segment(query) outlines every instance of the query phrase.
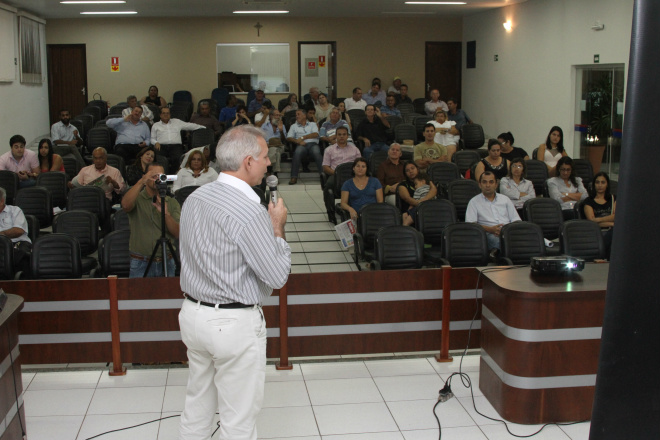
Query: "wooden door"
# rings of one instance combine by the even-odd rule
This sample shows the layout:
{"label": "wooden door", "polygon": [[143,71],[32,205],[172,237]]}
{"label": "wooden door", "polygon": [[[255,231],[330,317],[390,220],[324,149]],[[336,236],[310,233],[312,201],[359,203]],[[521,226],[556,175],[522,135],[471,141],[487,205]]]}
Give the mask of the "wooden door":
{"label": "wooden door", "polygon": [[73,44],[71,45],[47,45],[48,80],[49,92],[49,111],[51,124],[59,120],[59,114],[62,109],[68,109],[72,118],[82,113],[88,102],[87,89],[86,54],[86,46],[82,44]]}
{"label": "wooden door", "polygon": [[454,98],[461,102],[462,55],[461,48],[461,42],[426,42],[425,59],[425,74],[426,82],[425,87],[426,93],[425,97],[428,98],[430,90],[437,88],[440,92],[440,99],[446,101],[450,98]]}

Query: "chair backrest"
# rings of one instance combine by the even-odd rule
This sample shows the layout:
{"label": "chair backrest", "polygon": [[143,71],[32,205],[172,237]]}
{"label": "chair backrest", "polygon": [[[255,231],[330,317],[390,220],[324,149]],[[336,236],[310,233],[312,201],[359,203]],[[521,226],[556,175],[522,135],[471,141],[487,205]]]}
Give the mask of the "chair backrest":
{"label": "chair backrest", "polygon": [[93,127],[94,123],[94,119],[92,115],[83,113],[74,117],[73,119],[79,121],[83,124],[83,128],[85,132],[87,132]]}
{"label": "chair backrest", "polygon": [[406,115],[416,113],[414,105],[410,103],[404,102],[397,104],[397,107],[401,113],[403,118]]}
{"label": "chair backrest", "polygon": [[347,111],[347,113],[351,121],[353,127],[353,131],[354,131],[358,128],[359,122],[366,118],[366,114],[364,110],[358,109],[352,109]]}
{"label": "chair backrest", "polygon": [[192,93],[186,90],[181,90],[179,91],[174,92],[172,102],[188,102],[192,103]]}
{"label": "chair backrest", "polygon": [[190,149],[209,145],[213,148],[215,141],[215,134],[213,130],[208,128],[195,130],[191,132],[191,141]]}
{"label": "chair backrest", "polygon": [[53,223],[53,232],[66,234],[76,238],[79,243],[82,256],[87,256],[98,250],[99,230],[98,219],[94,213],[88,211],[78,210],[64,211],[56,216]]}
{"label": "chair backrest", "polygon": [[478,152],[473,150],[461,150],[455,152],[452,156],[452,162],[456,164],[458,168],[461,175],[465,175],[465,172],[472,167],[472,165],[480,161],[481,158]]}
{"label": "chair backrest", "polygon": [[214,99],[218,105],[219,110],[225,107],[226,107],[228,98],[229,92],[227,89],[223,88],[215,88],[212,92],[212,99]]}
{"label": "chair backrest", "polygon": [[104,276],[115,275],[119,277],[128,277],[130,272],[130,254],[129,249],[130,231],[128,228],[111,232],[104,237],[99,246],[98,257],[100,266]]}
{"label": "chair backrest", "polygon": [[15,198],[15,206],[20,207],[24,214],[37,216],[41,228],[49,227],[52,223],[53,215],[51,192],[46,188],[41,186],[34,186],[32,187],[24,188],[17,192]]}
{"label": "chair backrest", "polygon": [[107,200],[105,196],[105,192],[100,188],[95,186],[85,186],[83,187],[75,188],[70,191],[67,201],[67,210],[84,210],[96,214],[100,225],[104,225],[110,214],[107,207]]}
{"label": "chair backrest", "polygon": [[189,123],[192,113],[193,106],[192,101],[174,101],[170,108],[172,117],[182,120]]}
{"label": "chair backrest", "polygon": [[160,108],[156,105],[149,103],[145,104],[153,114],[153,122],[155,123],[160,121]]}
{"label": "chair backrest", "polygon": [[471,123],[473,124],[464,124],[460,130],[461,134],[461,139],[463,142],[466,149],[476,149],[480,148],[484,145],[485,139],[483,128],[480,124]]}
{"label": "chair backrest", "polygon": [[81,120],[71,119],[70,124],[75,127],[78,131],[80,136],[83,140],[86,139],[86,131],[84,125]]}
{"label": "chair backrest", "polygon": [[575,219],[587,219],[584,210],[586,199],[582,200],[575,203],[573,208],[574,216]]}
{"label": "chair backrest", "polygon": [[545,244],[542,230],[540,226],[531,222],[521,221],[517,221],[503,226],[500,235],[501,250],[500,257],[507,258],[515,265],[529,265],[531,257],[545,256]]}
{"label": "chair backrest", "polygon": [[175,197],[175,198],[179,203],[182,206],[189,195],[197,189],[199,188],[199,186],[193,185],[188,185],[190,186],[185,186],[181,188],[176,192]]}
{"label": "chair backrest", "polygon": [[8,237],[4,236],[0,236],[0,279],[5,280],[12,280],[14,277],[14,269],[13,246],[13,242]]}
{"label": "chair backrest", "polygon": [[130,230],[130,223],[128,215],[123,209],[119,209],[121,210],[115,211],[112,215],[112,231],[123,230]]}
{"label": "chair backrest", "polygon": [[374,249],[374,238],[379,229],[386,226],[400,225],[402,221],[400,211],[395,207],[386,203],[372,203],[362,207],[358,213],[358,216],[356,229],[363,238],[364,250],[370,250]]}
{"label": "chair backrest", "polygon": [[256,98],[256,90],[249,90],[247,96],[246,101],[246,105],[247,105]]}
{"label": "chair backrest", "polygon": [[87,134],[87,142],[86,144],[89,151],[94,151],[92,150],[98,147],[102,147],[107,150],[112,147],[112,142],[110,130],[108,127],[95,127],[89,130]]}
{"label": "chair backrest", "polygon": [[82,110],[83,114],[88,114],[92,116],[93,118],[93,123],[95,123],[100,120],[104,118],[106,116],[101,117],[102,113],[101,109],[99,107],[95,106],[89,106],[89,105]]}
{"label": "chair backrest", "polygon": [[388,122],[389,122],[390,126],[388,130],[392,133],[393,133],[396,126],[403,123],[404,122],[402,117],[394,116],[390,116],[386,118]]}
{"label": "chair backrest", "polygon": [[553,199],[547,198],[535,198],[525,202],[523,206],[523,212],[525,220],[539,225],[543,231],[544,238],[551,240],[558,238],[561,227],[563,223],[563,215],[561,206],[559,202]]}
{"label": "chair backrest", "polygon": [[128,107],[127,103],[126,105],[122,104],[123,105],[115,105],[110,108],[108,116],[109,115],[121,115],[122,113],[125,108],[129,108]]}
{"label": "chair backrest", "polygon": [[375,176],[377,171],[379,167],[388,157],[388,151],[382,150],[373,153],[370,157],[368,161],[369,165],[368,169],[372,176]]}
{"label": "chair backrest", "polygon": [[487,266],[489,257],[488,250],[488,244],[485,231],[482,226],[472,223],[456,223],[448,226],[444,229],[443,235],[442,254],[444,259],[448,260],[452,267],[464,267]]}
{"label": "chair backrest", "polygon": [[562,253],[569,256],[583,259],[587,261],[592,261],[595,259],[602,259],[606,258],[606,250],[601,230],[598,224],[589,220],[570,220],[563,223],[560,234],[560,241]]}
{"label": "chair backrest", "polygon": [[351,161],[338,165],[335,169],[335,184],[333,190],[335,197],[339,198],[341,193],[341,189],[344,183],[352,177],[353,162]]}
{"label": "chair backrest", "polygon": [[409,123],[402,123],[397,125],[394,129],[394,136],[397,143],[403,144],[404,140],[412,140],[415,145],[417,142],[417,134],[416,129],[414,125]]}
{"label": "chair backrest", "polygon": [[527,179],[533,183],[536,194],[539,195],[543,194],[544,188],[544,184],[548,178],[548,172],[547,165],[543,162],[535,159],[531,159],[526,161],[527,173],[526,171]]}
{"label": "chair backrest", "polygon": [[7,170],[0,170],[0,185],[6,192],[6,204],[13,205],[16,192],[17,192],[19,183],[19,179],[17,174],[11,171]]}
{"label": "chair backrest", "polygon": [[448,184],[448,200],[454,204],[456,210],[458,221],[465,221],[465,217],[467,206],[470,200],[481,192],[480,188],[476,181],[468,179],[462,179],[458,180],[454,180]]}
{"label": "chair backrest", "polygon": [[68,191],[67,181],[69,180],[67,174],[64,172],[60,172],[50,171],[52,172],[41,173],[37,176],[36,185],[49,189],[51,196],[52,205],[61,208],[65,208],[66,206]]}
{"label": "chair backrest", "polygon": [[107,101],[101,100],[93,100],[88,102],[88,107],[94,106],[100,109],[100,119],[107,117],[108,113],[108,105]]}
{"label": "chair backrest", "polygon": [[79,173],[80,169],[79,165],[76,159],[72,157],[66,156],[62,157],[65,170],[68,180],[72,180]]}
{"label": "chair backrest", "polygon": [[421,268],[423,264],[424,238],[420,232],[409,226],[396,225],[379,228],[375,236],[374,248],[375,259],[380,263],[380,268],[384,270],[391,269],[410,269]]}
{"label": "chair backrest", "polygon": [[125,161],[123,157],[115,154],[107,154],[107,164],[119,170],[125,181],[126,179],[126,166]]}
{"label": "chair backrest", "polygon": [[40,231],[40,226],[38,218],[36,216],[27,214],[25,217],[28,224],[28,229],[27,233],[32,243],[39,237]]}
{"label": "chair backrest", "polygon": [[418,115],[420,116],[415,116],[413,120],[413,123],[416,129],[416,132],[418,139],[423,139],[423,135],[425,126],[427,124],[433,119],[431,116],[423,115]]}
{"label": "chair backrest", "polygon": [[448,225],[456,223],[457,219],[455,207],[452,202],[442,199],[434,199],[425,201],[418,206],[417,215],[416,228],[423,234],[425,243],[435,246],[442,246],[443,232]]}
{"label": "chair backrest", "polygon": [[437,162],[430,165],[427,170],[428,177],[439,187],[444,185],[445,189],[451,181],[460,179],[461,178],[458,167],[455,163],[447,162]]}
{"label": "chair backrest", "polygon": [[593,180],[593,168],[589,160],[583,159],[573,159],[573,165],[576,175],[582,179],[583,184],[585,188],[589,188]]}
{"label": "chair backrest", "polygon": [[57,279],[82,278],[82,267],[80,247],[76,238],[62,233],[53,233],[40,236],[33,244],[30,265],[32,278],[37,279]]}
{"label": "chair backrest", "polygon": [[425,104],[428,100],[425,98],[417,98],[413,100],[413,106],[416,113],[421,114],[426,114],[425,108]]}

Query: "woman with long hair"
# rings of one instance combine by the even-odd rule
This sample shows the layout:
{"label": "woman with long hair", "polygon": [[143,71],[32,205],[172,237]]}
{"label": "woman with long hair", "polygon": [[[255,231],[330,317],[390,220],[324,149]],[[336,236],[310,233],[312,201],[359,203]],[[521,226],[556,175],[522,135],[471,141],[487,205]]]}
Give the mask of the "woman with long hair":
{"label": "woman with long hair", "polygon": [[351,219],[355,222],[357,219],[357,214],[364,205],[372,203],[383,203],[383,193],[381,184],[377,178],[369,176],[367,159],[360,157],[354,160],[353,165],[353,178],[346,181],[341,188],[341,207],[345,210],[349,212]]}
{"label": "woman with long hair", "polygon": [[401,212],[408,212],[410,207],[416,207],[424,201],[435,198],[437,194],[437,188],[433,182],[429,182],[430,189],[426,195],[419,199],[415,199],[416,181],[420,173],[419,167],[417,165],[414,161],[409,161],[405,163],[404,170],[405,179],[397,186],[397,190],[400,200],[401,208]]}
{"label": "woman with long hair", "polygon": [[167,103],[163,97],[159,96],[159,91],[157,86],[153,85],[149,86],[148,94],[140,100],[140,105],[151,104],[156,106],[160,108],[166,107]]}
{"label": "woman with long hair", "polygon": [[553,126],[548,135],[545,143],[540,145],[537,151],[536,159],[545,162],[548,169],[549,177],[557,176],[557,164],[560,159],[567,156],[563,143],[563,132],[561,128],[557,126]]}
{"label": "woman with long hair", "polygon": [[174,181],[173,188],[175,192],[181,188],[187,186],[200,186],[217,180],[218,174],[214,169],[209,167],[206,157],[202,151],[193,151],[188,157],[184,167],[181,168],[177,174],[177,180]]}
{"label": "woman with long hair", "polygon": [[477,182],[480,182],[480,176],[485,171],[490,171],[494,173],[496,179],[500,180],[508,174],[509,166],[509,161],[501,156],[501,145],[497,139],[490,139],[488,143],[488,155],[477,164],[475,171],[475,178]]}
{"label": "woman with long hair", "polygon": [[510,198],[513,202],[517,210],[521,210],[525,202],[536,197],[535,189],[532,182],[526,179],[526,163],[524,159],[520,157],[516,157],[510,163],[508,175],[504,177],[500,180],[500,193]]}
{"label": "woman with long hair", "polygon": [[615,196],[611,194],[610,181],[608,174],[604,172],[599,172],[594,177],[592,186],[589,192],[589,196],[584,203],[584,214],[587,219],[597,223],[601,228],[605,244],[607,257],[609,260],[614,224],[616,203]]}
{"label": "woman with long hair", "polygon": [[560,175],[559,177],[553,177],[547,180],[547,183],[550,197],[560,202],[564,215],[565,220],[574,219],[573,208],[576,203],[587,198],[588,195],[581,178],[577,176],[573,165],[573,161],[570,157],[566,156],[558,160],[556,167]]}
{"label": "woman with long hair", "polygon": [[281,112],[283,114],[289,111],[293,111],[298,109],[299,107],[297,97],[298,96],[294,93],[288,95],[287,100],[287,104],[283,109]]}
{"label": "woman with long hair", "polygon": [[38,158],[39,156],[40,169],[42,173],[52,171],[58,171],[65,172],[63,161],[61,156],[53,152],[53,146],[50,139],[44,138],[39,143],[39,147],[38,149],[39,153]]}
{"label": "woman with long hair", "polygon": [[126,167],[126,181],[131,186],[135,185],[143,176],[145,173],[146,168],[150,163],[154,162],[156,153],[154,147],[149,145],[140,150],[137,155],[134,163]]}
{"label": "woman with long hair", "polygon": [[501,151],[500,155],[511,162],[515,158],[519,157],[528,161],[529,157],[524,149],[514,146],[514,138],[511,132],[507,132],[505,133],[501,133],[497,138],[501,145]]}

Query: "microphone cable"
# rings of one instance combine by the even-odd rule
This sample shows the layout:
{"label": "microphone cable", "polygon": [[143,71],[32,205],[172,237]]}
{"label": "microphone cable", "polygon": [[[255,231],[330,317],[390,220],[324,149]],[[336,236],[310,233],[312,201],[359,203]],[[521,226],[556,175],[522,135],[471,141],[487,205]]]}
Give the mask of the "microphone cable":
{"label": "microphone cable", "polygon": [[[86,440],[92,440],[111,433],[118,432],[135,428],[156,422],[172,418],[181,416],[181,414],[176,414],[178,415],[173,415],[149,421],[135,425],[131,426],[108,431],[87,438]],[[217,426],[215,430],[214,430],[209,438],[212,438],[219,429],[220,428],[220,424],[219,420],[216,424]],[[219,415],[219,412],[214,414]]]}

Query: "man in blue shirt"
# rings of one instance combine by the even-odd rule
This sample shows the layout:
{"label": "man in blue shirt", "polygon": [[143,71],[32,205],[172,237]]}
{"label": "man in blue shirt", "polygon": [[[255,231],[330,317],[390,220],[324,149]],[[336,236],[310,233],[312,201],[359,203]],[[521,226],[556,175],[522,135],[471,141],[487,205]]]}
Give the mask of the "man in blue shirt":
{"label": "man in blue shirt", "polygon": [[260,111],[263,104],[267,102],[270,103],[270,100],[267,98],[265,98],[265,94],[262,89],[257,90],[255,95],[255,99],[249,102],[247,110],[248,117],[253,118]]}
{"label": "man in blue shirt", "polygon": [[394,95],[388,95],[386,99],[386,105],[382,106],[380,110],[382,114],[389,118],[392,116],[401,117],[401,112],[396,106],[396,99]]}
{"label": "man in blue shirt", "polygon": [[[107,126],[117,132],[117,137],[114,148],[114,153],[124,158],[126,164],[130,164],[134,162],[137,154],[141,149],[150,143],[150,129],[148,124],[141,120],[142,110],[141,106],[136,106],[128,115],[123,118],[112,118],[107,121]],[[89,145],[88,148],[92,150],[100,145]]]}
{"label": "man in blue shirt", "polygon": [[366,102],[368,104],[376,104],[377,102],[384,103],[386,98],[385,92],[380,90],[380,84],[374,83],[369,93],[368,93],[362,97]]}
{"label": "man in blue shirt", "polygon": [[297,145],[292,159],[291,178],[289,184],[294,186],[297,182],[301,160],[309,155],[311,155],[316,163],[319,173],[321,173],[322,167],[322,158],[319,146],[319,136],[317,124],[307,120],[306,111],[299,108],[296,112],[296,123],[292,124],[287,133],[287,141]]}
{"label": "man in blue shirt", "polygon": [[447,100],[447,105],[449,109],[448,113],[448,117],[450,121],[456,122],[456,129],[460,130],[462,126],[468,123],[474,123],[469,117],[464,110],[458,108],[458,104],[457,99],[451,98]]}

